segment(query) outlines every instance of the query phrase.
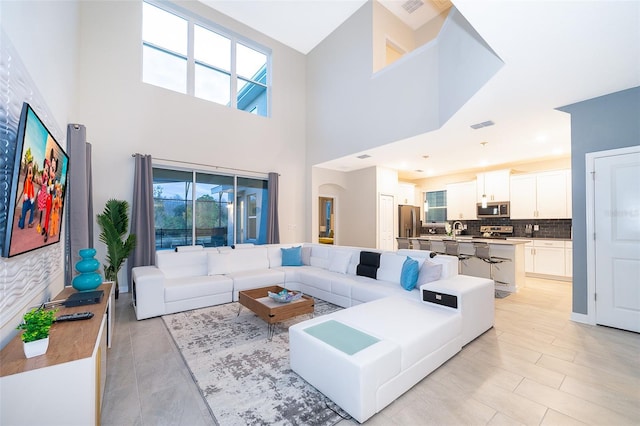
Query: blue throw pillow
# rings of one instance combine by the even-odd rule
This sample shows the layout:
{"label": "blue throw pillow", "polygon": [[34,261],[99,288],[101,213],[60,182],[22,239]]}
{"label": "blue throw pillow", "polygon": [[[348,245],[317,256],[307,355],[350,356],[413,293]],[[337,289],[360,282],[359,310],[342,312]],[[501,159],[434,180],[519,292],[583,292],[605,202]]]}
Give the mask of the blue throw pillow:
{"label": "blue throw pillow", "polygon": [[416,286],[419,273],[419,265],[418,261],[407,257],[402,267],[400,283],[403,288],[408,291],[412,291]]}
{"label": "blue throw pillow", "polygon": [[298,247],[286,248],[281,248],[282,258],[282,266],[303,266],[301,252],[302,246],[296,246]]}

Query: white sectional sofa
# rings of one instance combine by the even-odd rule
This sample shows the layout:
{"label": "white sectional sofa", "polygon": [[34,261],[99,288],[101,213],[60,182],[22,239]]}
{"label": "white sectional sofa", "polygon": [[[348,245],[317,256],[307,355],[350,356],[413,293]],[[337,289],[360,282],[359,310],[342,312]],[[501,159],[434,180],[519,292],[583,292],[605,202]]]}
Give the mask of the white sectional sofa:
{"label": "white sectional sofa", "polygon": [[[180,248],[176,251],[157,251],[155,266],[134,267],[132,273],[134,306],[138,320],[197,308],[238,301],[238,291],[272,285],[280,285],[325,300],[343,307],[348,307],[393,295],[420,300],[419,288],[410,291],[404,290],[400,285],[402,265],[407,256],[417,259],[422,263],[427,259],[438,266],[429,272],[438,274],[437,280],[446,280],[458,275],[457,258],[441,254],[429,259],[430,251],[402,250],[395,253],[362,248],[304,243],[305,244],[268,245],[209,248],[198,246]],[[375,279],[356,274],[362,251],[380,253],[380,265]],[[302,266],[282,266],[282,248],[288,248],[302,245]]]}
{"label": "white sectional sofa", "polygon": [[[190,247],[158,252],[156,266],[135,267],[132,274],[135,312],[138,320],[180,311],[236,301],[240,290],[277,285],[334,303],[347,309],[298,323],[289,328],[291,368],[362,423],[382,409],[458,352],[462,347],[494,325],[494,282],[488,279],[458,275],[458,257],[443,255],[432,256],[431,251],[407,250],[389,252],[360,248],[306,243],[301,245],[273,245],[212,248]],[[294,252],[299,255],[296,266],[291,265],[292,246],[302,246]],[[362,341],[368,342],[350,352],[343,347]],[[407,276],[413,276],[414,289],[406,291]]]}
{"label": "white sectional sofa", "polygon": [[[289,328],[290,352],[290,365],[293,370],[361,423],[385,407],[458,352],[462,346],[461,338],[462,318],[460,311],[443,307],[428,308],[419,301],[395,296],[380,299],[296,324]],[[360,347],[352,348],[361,333],[369,337],[369,341]],[[325,331],[319,329],[317,335],[311,332],[320,327],[326,327]],[[349,341],[350,345],[346,347],[340,344],[344,341]]]}

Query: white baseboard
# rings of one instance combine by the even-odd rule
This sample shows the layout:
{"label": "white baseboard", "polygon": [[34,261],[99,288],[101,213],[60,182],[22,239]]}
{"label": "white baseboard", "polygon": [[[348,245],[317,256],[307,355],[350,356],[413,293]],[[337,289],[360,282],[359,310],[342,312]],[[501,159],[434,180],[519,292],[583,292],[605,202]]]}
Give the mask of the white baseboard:
{"label": "white baseboard", "polygon": [[572,312],[570,318],[572,321],[591,325],[594,325],[591,321],[588,315]]}

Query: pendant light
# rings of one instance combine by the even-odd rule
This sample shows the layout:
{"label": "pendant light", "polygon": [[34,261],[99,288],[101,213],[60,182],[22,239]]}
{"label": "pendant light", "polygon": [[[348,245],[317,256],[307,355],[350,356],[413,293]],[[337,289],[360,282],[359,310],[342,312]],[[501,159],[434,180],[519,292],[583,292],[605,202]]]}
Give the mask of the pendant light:
{"label": "pendant light", "polygon": [[[481,204],[482,208],[486,208],[487,206],[486,186],[486,173],[483,177],[483,194],[481,198]],[[485,142],[481,142],[482,147],[484,148],[487,143],[486,140]]]}

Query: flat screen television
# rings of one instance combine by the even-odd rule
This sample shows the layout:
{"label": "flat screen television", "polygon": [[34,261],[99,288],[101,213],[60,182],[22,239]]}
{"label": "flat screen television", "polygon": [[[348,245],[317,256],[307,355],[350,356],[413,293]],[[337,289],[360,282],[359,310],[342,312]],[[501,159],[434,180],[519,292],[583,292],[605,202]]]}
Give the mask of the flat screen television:
{"label": "flat screen television", "polygon": [[15,157],[9,197],[9,206],[6,224],[5,240],[2,249],[2,257],[11,257],[60,242],[60,235],[66,191],[69,160],[68,156],[28,103],[24,102],[22,108],[16,141]]}

